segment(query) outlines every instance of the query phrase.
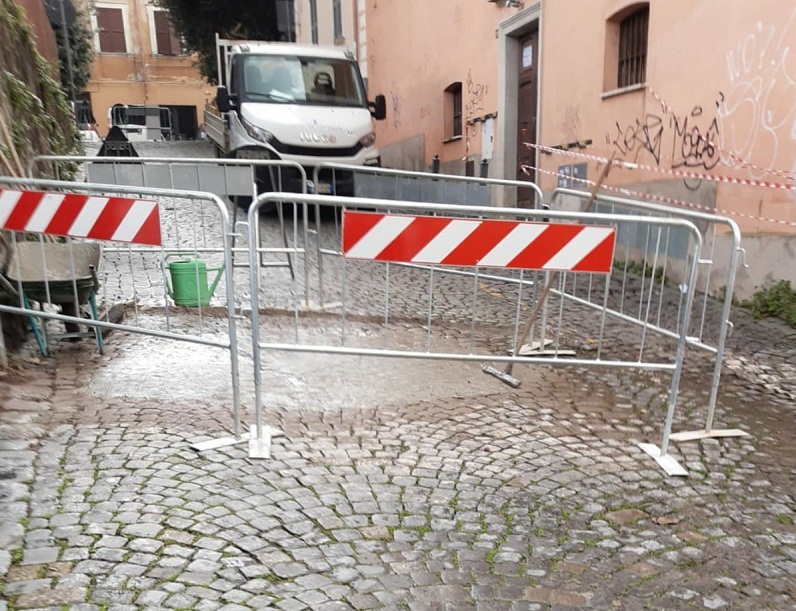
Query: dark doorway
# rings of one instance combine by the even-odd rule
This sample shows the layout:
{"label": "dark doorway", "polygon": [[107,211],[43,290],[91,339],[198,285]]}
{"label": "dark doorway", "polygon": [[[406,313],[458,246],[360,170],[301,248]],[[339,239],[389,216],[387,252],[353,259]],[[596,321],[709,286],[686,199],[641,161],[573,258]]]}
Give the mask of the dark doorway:
{"label": "dark doorway", "polygon": [[197,111],[195,106],[167,106],[171,112],[172,128],[172,139],[179,140],[192,140],[197,138],[198,130]]}
{"label": "dark doorway", "polygon": [[[520,50],[518,84],[518,98],[517,102],[518,116],[517,151],[517,180],[536,182],[536,173],[535,169],[529,169],[527,173],[522,170],[522,166],[536,167],[536,150],[528,147],[525,143],[536,144],[536,137],[538,102],[538,29],[520,39]],[[527,208],[534,207],[534,192],[529,189],[518,189],[517,206]]]}

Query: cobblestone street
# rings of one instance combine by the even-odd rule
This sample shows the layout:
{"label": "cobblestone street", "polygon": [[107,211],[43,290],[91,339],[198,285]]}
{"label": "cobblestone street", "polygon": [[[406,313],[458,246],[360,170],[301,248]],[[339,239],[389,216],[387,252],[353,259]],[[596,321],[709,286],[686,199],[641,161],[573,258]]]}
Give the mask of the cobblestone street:
{"label": "cobblestone street", "polygon": [[[274,438],[271,460],[250,460],[246,444],[198,453],[189,444],[227,434],[232,426],[228,355],[219,349],[165,341],[119,331],[109,333],[104,356],[91,341],[57,344],[50,359],[37,356],[34,343],[26,346],[0,380],[0,611],[23,609],[98,611],[183,609],[235,611],[249,609],[701,609],[796,610],[796,485],[794,355],[796,332],[775,321],[756,321],[736,307],[716,415],[716,428],[738,427],[751,436],[672,444],[670,451],[690,473],[686,478],[668,477],[636,443],[660,441],[670,375],[636,370],[517,365],[513,371],[523,382],[516,390],[483,373],[477,364],[325,355],[265,354],[264,372],[265,422],[286,432]],[[707,355],[689,349],[674,422],[675,432],[704,426],[713,364]],[[396,288],[395,315],[405,321],[399,340],[407,345],[424,344],[423,308],[409,270],[390,277]],[[471,279],[440,279],[440,309],[450,308],[451,329],[437,341],[466,350],[470,336],[455,310],[473,292]],[[494,324],[503,320],[508,302],[486,281],[476,340],[485,344],[508,334]],[[250,321],[240,317],[242,420],[254,422]],[[377,321],[351,321],[352,335],[377,338]],[[274,314],[262,322],[266,333],[286,333],[291,321]],[[290,291],[265,287],[269,309],[286,304]],[[206,311],[206,334],[223,333],[226,320]],[[380,281],[354,272],[346,279],[354,287]],[[706,328],[715,328],[720,305],[710,301]],[[234,276],[245,302],[245,270]],[[123,263],[107,266],[105,283]],[[605,344],[621,349],[621,334]],[[327,331],[321,318],[314,329],[321,336]],[[119,272],[117,287],[130,280]]]}

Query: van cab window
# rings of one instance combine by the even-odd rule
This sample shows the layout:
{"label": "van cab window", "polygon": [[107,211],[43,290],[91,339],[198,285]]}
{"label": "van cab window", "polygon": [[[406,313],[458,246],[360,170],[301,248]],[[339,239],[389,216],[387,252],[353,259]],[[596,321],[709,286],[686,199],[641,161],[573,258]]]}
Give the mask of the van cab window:
{"label": "van cab window", "polygon": [[244,101],[334,106],[359,107],[367,107],[363,85],[355,63],[349,60],[275,55],[262,55],[252,54],[243,58],[243,95]]}

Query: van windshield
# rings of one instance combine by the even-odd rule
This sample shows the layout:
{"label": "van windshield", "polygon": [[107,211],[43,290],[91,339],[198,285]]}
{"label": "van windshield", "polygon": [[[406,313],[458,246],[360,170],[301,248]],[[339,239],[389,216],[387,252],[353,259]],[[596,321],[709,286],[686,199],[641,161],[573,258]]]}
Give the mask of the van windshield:
{"label": "van windshield", "polygon": [[243,92],[245,101],[334,106],[355,107],[367,107],[362,83],[356,63],[352,61],[340,59],[265,55],[248,55],[243,58]]}

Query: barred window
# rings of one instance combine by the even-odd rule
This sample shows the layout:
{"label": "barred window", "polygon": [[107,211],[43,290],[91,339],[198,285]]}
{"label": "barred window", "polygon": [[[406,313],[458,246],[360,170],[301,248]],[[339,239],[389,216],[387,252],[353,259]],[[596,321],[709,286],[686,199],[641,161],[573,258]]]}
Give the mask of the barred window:
{"label": "barred window", "polygon": [[649,16],[649,6],[644,6],[621,20],[619,28],[619,41],[617,86],[620,88],[642,83],[646,81],[646,66]]}
{"label": "barred window", "polygon": [[458,81],[449,85],[445,90],[445,124],[444,135],[446,139],[456,138],[462,136],[462,82]]}

